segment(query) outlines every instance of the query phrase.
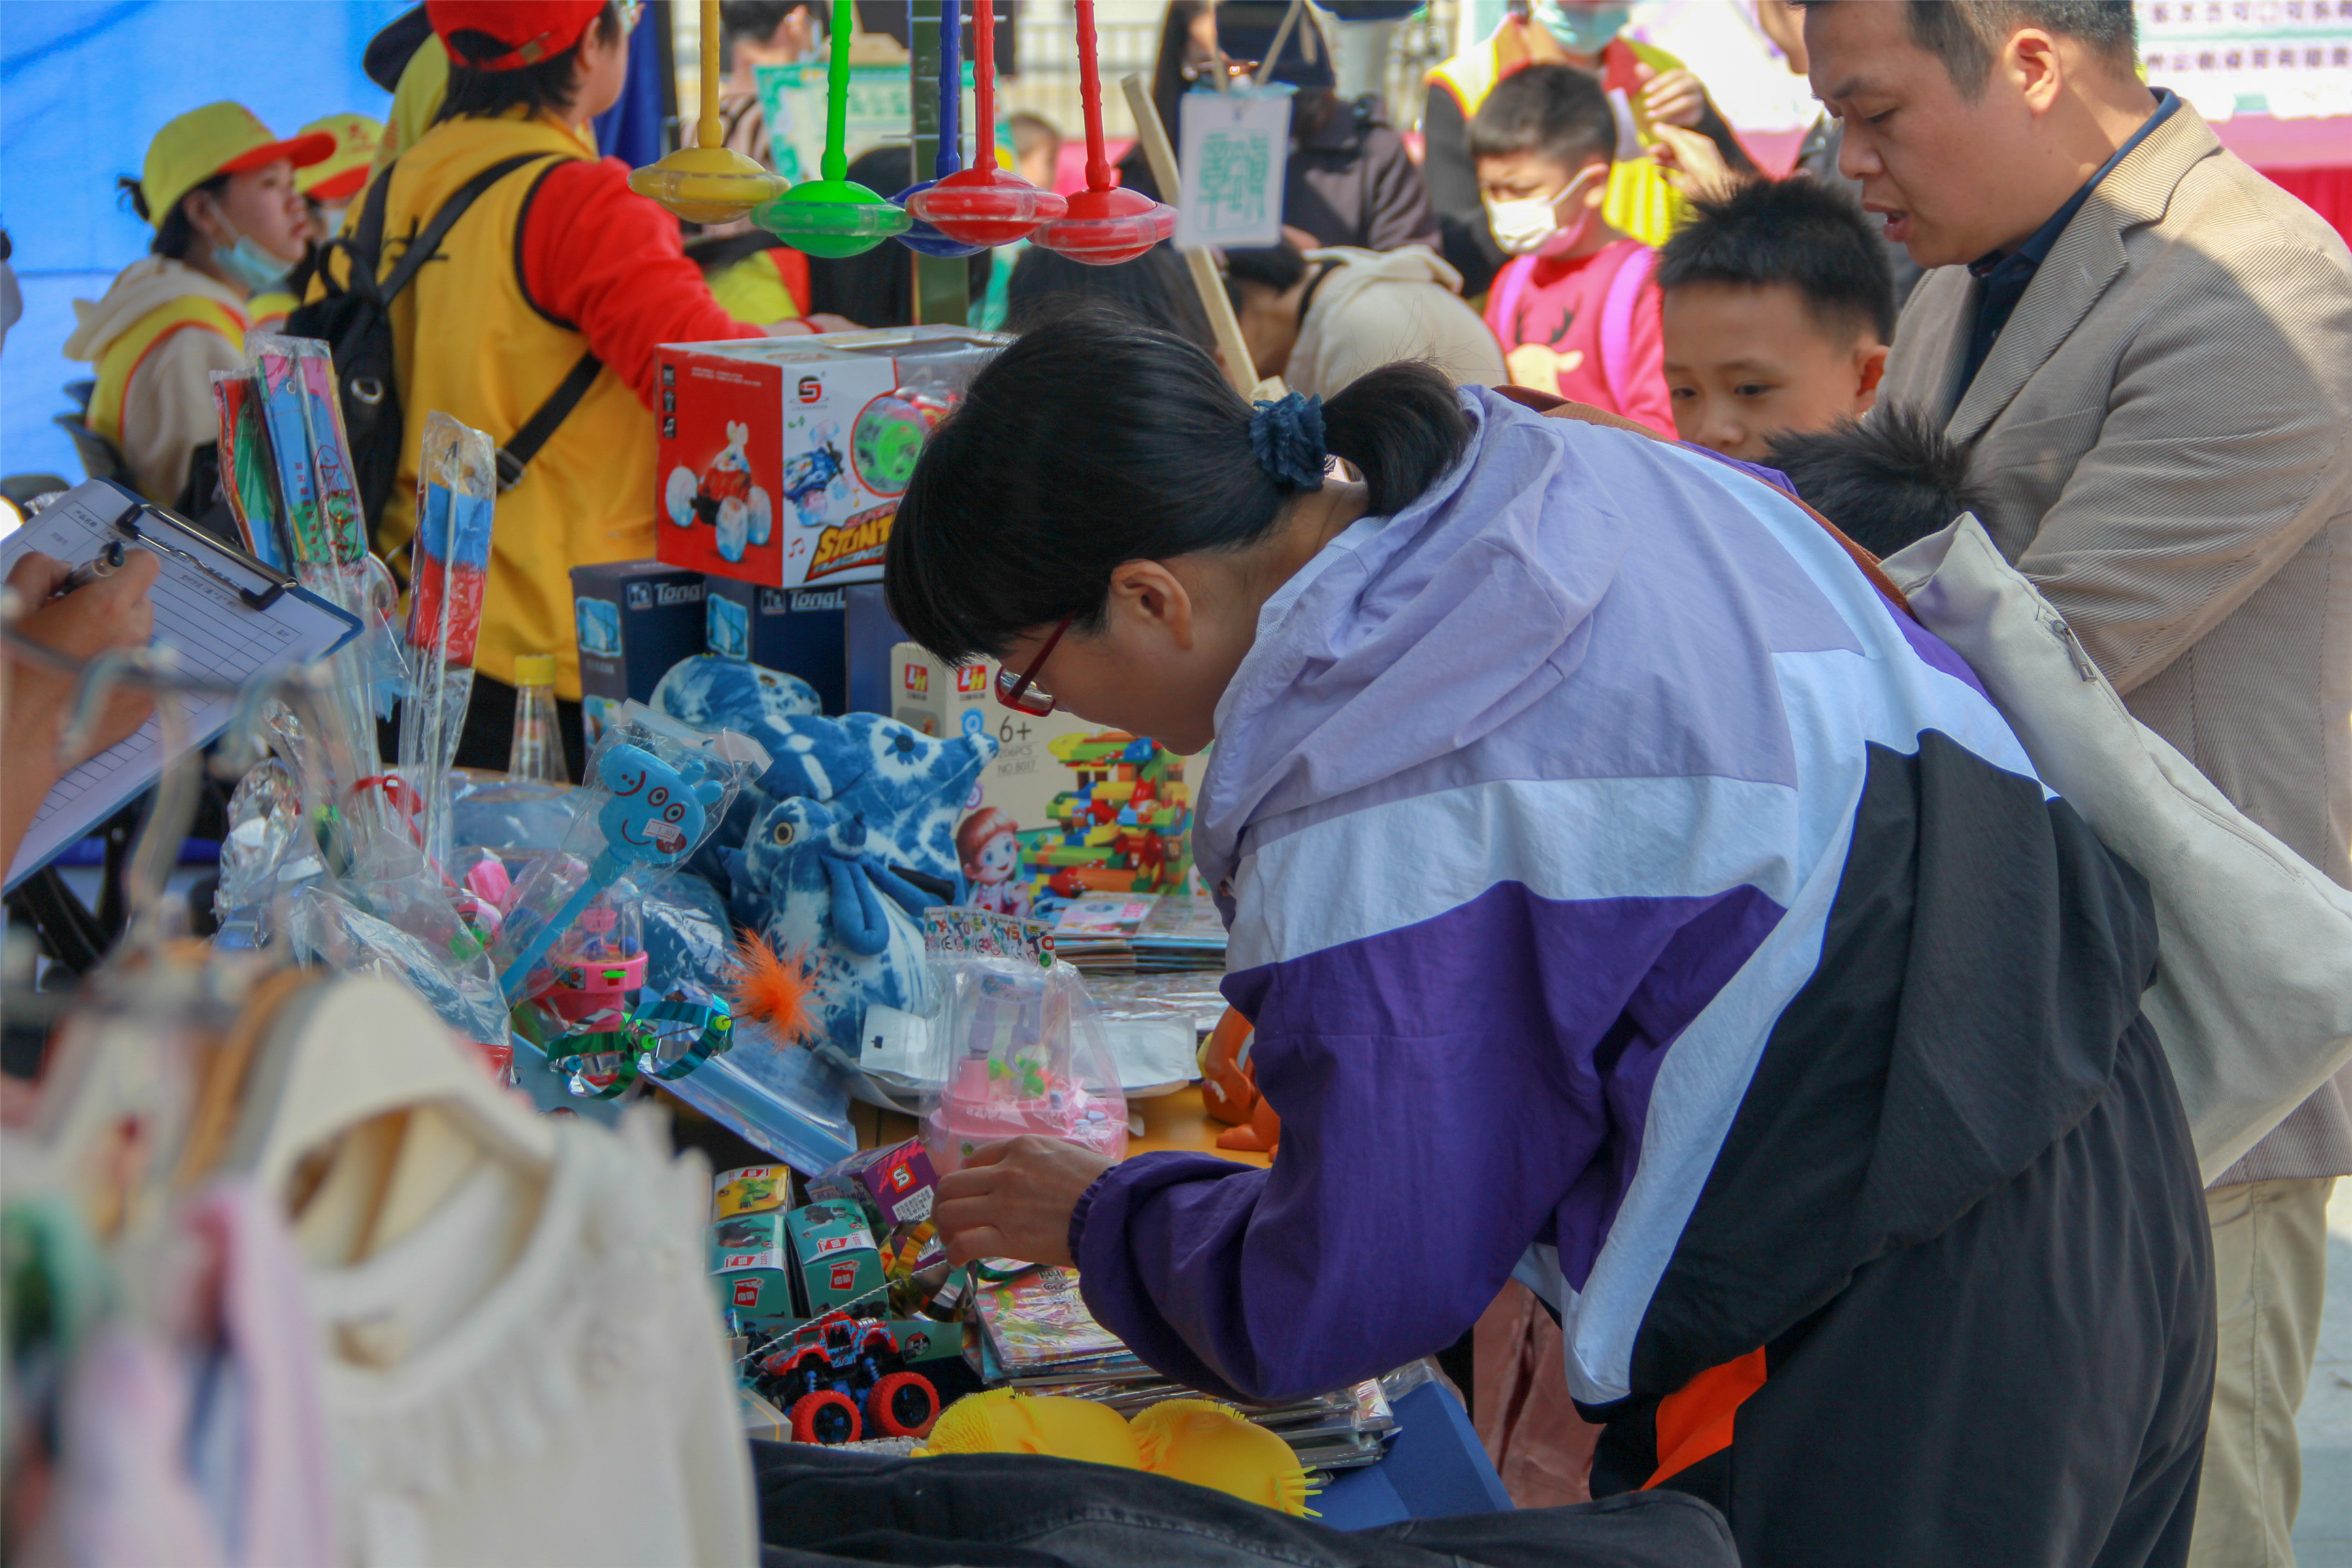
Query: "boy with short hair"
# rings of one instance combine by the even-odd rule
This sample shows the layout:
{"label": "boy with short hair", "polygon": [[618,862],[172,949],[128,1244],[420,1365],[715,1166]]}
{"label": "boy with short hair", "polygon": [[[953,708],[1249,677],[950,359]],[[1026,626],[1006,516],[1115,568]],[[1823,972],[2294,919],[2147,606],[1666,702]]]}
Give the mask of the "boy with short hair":
{"label": "boy with short hair", "polygon": [[1341,247],[1300,251],[1286,241],[1274,247],[1225,252],[1225,284],[1258,377],[1280,376],[1297,393],[1331,397],[1359,376],[1398,360],[1432,363],[1456,384],[1497,385],[1509,379],[1496,342],[1475,310],[1459,297],[1459,274],[1426,246],[1406,246],[1382,253]]}
{"label": "boy with short hair", "polygon": [[1763,461],[1776,435],[1824,431],[1841,420],[1857,419],[1873,406],[1896,319],[1893,283],[1884,253],[1858,205],[1844,192],[1810,178],[1746,183],[1724,196],[1692,203],[1693,215],[1659,252],[1657,280],[1664,300],[1664,366],[1675,430],[1682,438],[1744,460]]}
{"label": "boy with short hair", "polygon": [[1613,227],[1601,216],[1619,134],[1614,113],[1599,82],[1570,66],[1539,63],[1513,73],[1493,88],[1466,130],[1489,227],[1498,246],[1512,258],[1496,274],[1487,296],[1485,320],[1501,345],[1513,383],[1611,410],[1668,435],[1675,431],[1663,372],[1660,303],[1651,275],[1657,254]]}

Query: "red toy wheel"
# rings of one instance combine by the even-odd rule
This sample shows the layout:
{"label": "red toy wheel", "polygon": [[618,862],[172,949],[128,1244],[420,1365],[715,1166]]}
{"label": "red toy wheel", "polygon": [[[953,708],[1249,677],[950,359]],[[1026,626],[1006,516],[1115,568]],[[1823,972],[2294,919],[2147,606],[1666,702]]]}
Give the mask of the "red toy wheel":
{"label": "red toy wheel", "polygon": [[866,1396],[866,1419],[879,1436],[918,1437],[927,1435],[940,1412],[937,1391],[927,1377],[912,1372],[898,1372],[880,1378]]}
{"label": "red toy wheel", "polygon": [[791,1432],[794,1441],[831,1446],[857,1441],[862,1432],[858,1408],[847,1394],[836,1389],[827,1389],[806,1394],[793,1404],[790,1412]]}

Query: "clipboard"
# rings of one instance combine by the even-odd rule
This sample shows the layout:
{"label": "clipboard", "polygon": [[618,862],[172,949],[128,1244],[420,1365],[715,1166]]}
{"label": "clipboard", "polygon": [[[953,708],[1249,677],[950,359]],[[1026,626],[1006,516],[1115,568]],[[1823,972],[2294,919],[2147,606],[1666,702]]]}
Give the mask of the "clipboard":
{"label": "clipboard", "polygon": [[[110,480],[90,480],[67,492],[0,542],[0,575],[12,571],[24,554],[36,551],[78,567],[112,542],[148,551],[159,557],[161,571],[152,592],[155,616],[154,644],[173,648],[184,671],[235,686],[328,656],[360,635],[361,620],[299,586],[291,577],[201,531],[184,518]],[[133,735],[68,771],[46,797],[7,872],[5,889],[12,889],[154,784],[165,763],[159,719],[152,717]],[[186,697],[186,736],[194,747],[210,743],[233,719],[237,700],[227,694]]]}

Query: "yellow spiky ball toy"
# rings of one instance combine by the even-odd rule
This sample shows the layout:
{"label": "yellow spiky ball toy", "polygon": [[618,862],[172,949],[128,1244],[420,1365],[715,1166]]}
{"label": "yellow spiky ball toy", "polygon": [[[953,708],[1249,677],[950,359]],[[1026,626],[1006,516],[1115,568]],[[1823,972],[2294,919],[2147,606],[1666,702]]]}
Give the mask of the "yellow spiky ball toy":
{"label": "yellow spiky ball toy", "polygon": [[1288,1445],[1229,1405],[1207,1399],[1171,1399],[1148,1407],[1129,1423],[1108,1407],[1090,1401],[998,1389],[965,1397],[943,1414],[917,1457],[967,1453],[1033,1453],[1141,1469],[1202,1486],[1296,1516],[1307,1516],[1311,1484]]}
{"label": "yellow spiky ball toy", "polygon": [[1033,1396],[1015,1389],[998,1389],[970,1395],[951,1405],[937,1422],[917,1456],[964,1453],[1034,1453],[1131,1468],[1141,1468],[1141,1459],[1133,1428],[1117,1412],[1095,1402],[1062,1396]]}
{"label": "yellow spiky ball toy", "polygon": [[1311,1486],[1293,1450],[1278,1436],[1250,1422],[1234,1407],[1207,1399],[1181,1398],[1161,1401],[1139,1412],[1129,1425],[1140,1447],[1145,1470],[1209,1488],[1296,1516],[1307,1516]]}

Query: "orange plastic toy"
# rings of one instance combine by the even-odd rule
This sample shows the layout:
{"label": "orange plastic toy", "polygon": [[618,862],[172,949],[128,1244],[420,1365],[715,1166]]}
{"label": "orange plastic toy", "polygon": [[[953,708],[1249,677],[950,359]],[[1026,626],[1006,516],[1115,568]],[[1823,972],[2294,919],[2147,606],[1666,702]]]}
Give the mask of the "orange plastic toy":
{"label": "orange plastic toy", "polygon": [[1215,1140],[1218,1148],[1273,1153],[1279,1138],[1279,1116],[1258,1091],[1250,1056],[1255,1026],[1235,1009],[1228,1007],[1200,1052],[1204,1105],[1212,1116],[1231,1125]]}

